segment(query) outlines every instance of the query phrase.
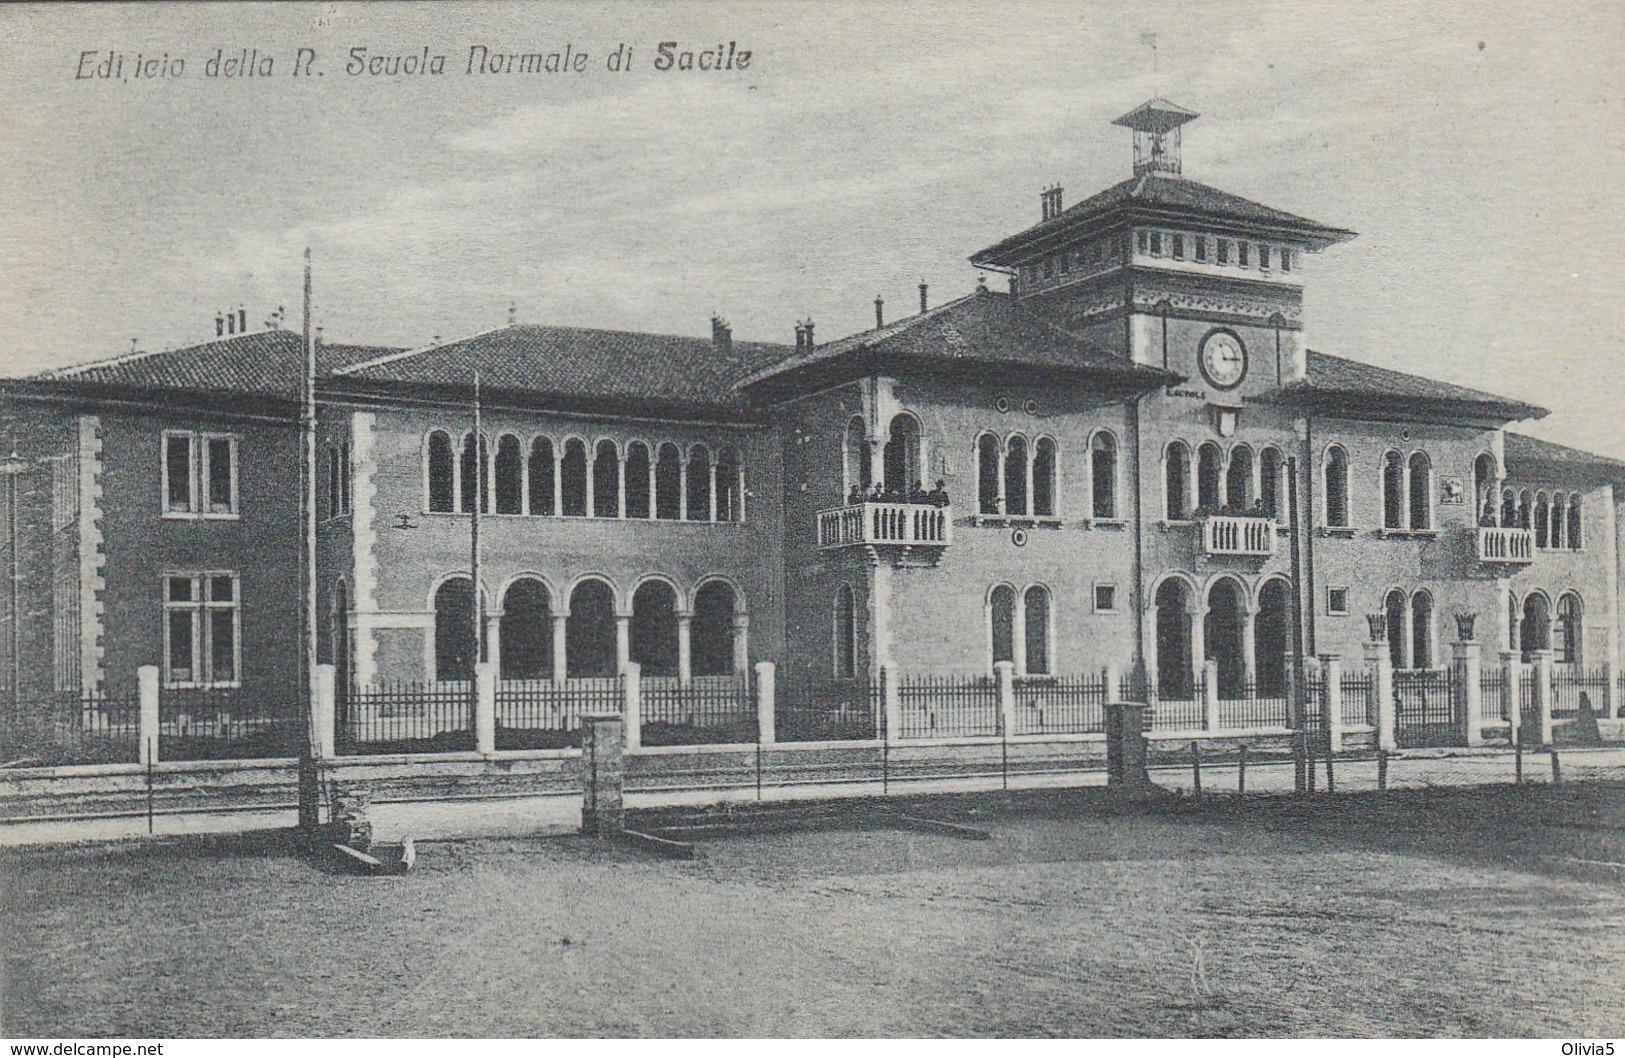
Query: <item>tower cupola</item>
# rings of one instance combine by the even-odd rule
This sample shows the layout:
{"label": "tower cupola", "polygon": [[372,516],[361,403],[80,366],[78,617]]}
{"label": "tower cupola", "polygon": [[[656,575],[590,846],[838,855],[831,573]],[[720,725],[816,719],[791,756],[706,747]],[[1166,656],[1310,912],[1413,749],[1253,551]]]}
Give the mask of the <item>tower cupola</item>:
{"label": "tower cupola", "polygon": [[1157,96],[1113,121],[1114,125],[1131,128],[1134,132],[1134,160],[1133,171],[1136,176],[1153,173],[1177,176],[1181,174],[1181,127],[1200,115]]}

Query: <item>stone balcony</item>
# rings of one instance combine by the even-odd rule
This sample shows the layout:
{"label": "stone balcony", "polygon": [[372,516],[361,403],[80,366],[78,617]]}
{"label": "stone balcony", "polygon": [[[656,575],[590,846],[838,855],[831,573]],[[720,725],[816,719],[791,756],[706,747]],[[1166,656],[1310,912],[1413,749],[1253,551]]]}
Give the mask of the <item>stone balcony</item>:
{"label": "stone balcony", "polygon": [[1211,515],[1201,521],[1202,544],[1205,554],[1212,556],[1268,557],[1277,553],[1277,524],[1274,518],[1224,515]]}
{"label": "stone balcony", "polygon": [[822,550],[850,547],[943,549],[951,543],[952,518],[950,507],[925,504],[887,502],[865,502],[822,511],[817,514],[818,547]]}
{"label": "stone balcony", "polygon": [[1477,531],[1477,552],[1481,562],[1494,565],[1523,565],[1533,562],[1535,551],[1533,531],[1528,529],[1503,527],[1480,527]]}

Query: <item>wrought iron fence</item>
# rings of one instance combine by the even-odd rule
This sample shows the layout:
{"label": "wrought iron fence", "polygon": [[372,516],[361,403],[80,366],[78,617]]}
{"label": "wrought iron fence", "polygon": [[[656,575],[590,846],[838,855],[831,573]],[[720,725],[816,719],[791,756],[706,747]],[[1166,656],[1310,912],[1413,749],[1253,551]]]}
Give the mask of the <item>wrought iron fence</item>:
{"label": "wrought iron fence", "polygon": [[1242,681],[1239,685],[1229,689],[1233,693],[1229,696],[1221,694],[1218,703],[1218,724],[1221,729],[1265,728],[1286,727],[1290,721],[1290,704],[1285,687],[1275,682],[1261,682],[1255,679]]}
{"label": "wrought iron fence", "polygon": [[624,690],[620,677],[602,678],[571,678],[558,685],[549,680],[503,680],[496,684],[494,693],[495,745],[496,749],[540,749],[580,747],[582,716],[622,712],[624,705]]}
{"label": "wrought iron fence", "polygon": [[1480,670],[1480,720],[1500,721],[1506,719],[1507,697],[1509,686],[1508,672],[1505,668],[1485,667]]}
{"label": "wrought iron fence", "polygon": [[1603,715],[1608,691],[1608,674],[1605,668],[1584,669],[1577,666],[1563,665],[1553,667],[1551,679],[1551,710],[1554,717],[1564,718],[1578,716],[1588,707],[1594,715]]}
{"label": "wrought iron fence", "polygon": [[[1162,695],[1160,686],[1156,703],[1148,711],[1150,715],[1148,727],[1152,730],[1195,730],[1203,727],[1205,720],[1204,704],[1199,697],[1183,698],[1169,698]],[[1175,684],[1174,690],[1187,690]]]}
{"label": "wrought iron fence", "polygon": [[1373,680],[1370,672],[1363,670],[1344,670],[1341,675],[1340,691],[1341,697],[1341,721],[1344,726],[1377,726]]}
{"label": "wrought iron fence", "polygon": [[159,693],[159,759],[173,761],[286,757],[297,754],[304,734],[298,690],[275,696],[238,688],[161,687]]}
{"label": "wrought iron fence", "polygon": [[1103,673],[1066,676],[1029,676],[1014,680],[1015,730],[1010,734],[1055,734],[1102,733],[1105,729],[1106,680]]}
{"label": "wrought iron fence", "polygon": [[[964,736],[995,736],[1001,733],[1001,715],[997,687],[993,679],[986,676],[951,675],[947,676],[901,676],[896,679],[900,722],[899,737],[918,738]],[[872,690],[872,698],[878,698],[884,710],[884,685],[877,679]]]}
{"label": "wrought iron fence", "polygon": [[759,735],[755,706],[748,675],[719,677],[695,677],[686,687],[674,678],[651,678],[642,681],[640,707],[642,744],[652,746],[755,742]]}
{"label": "wrought iron fence", "polygon": [[473,727],[474,684],[470,681],[402,681],[384,681],[351,687],[337,705],[336,739],[340,753],[380,754],[464,751],[476,748]]}
{"label": "wrought iron fence", "polygon": [[884,706],[874,696],[866,693],[857,682],[843,684],[831,684],[820,687],[779,686],[775,703],[775,738],[782,742],[869,740],[879,737],[884,725]]}
{"label": "wrought iron fence", "polygon": [[[1320,666],[1307,658],[1303,667],[1303,705],[1302,726],[1305,731],[1325,733],[1325,717],[1323,672]],[[1287,724],[1291,724],[1290,703]]]}
{"label": "wrought iron fence", "polygon": [[71,692],[41,697],[21,697],[7,689],[0,694],[0,766],[54,766],[109,763],[133,763],[139,760],[139,702],[137,694],[117,695],[99,691],[86,694]]}
{"label": "wrought iron fence", "polygon": [[1460,669],[1396,670],[1393,675],[1396,739],[1401,747],[1410,747],[1457,744],[1461,739],[1457,717],[1462,685]]}

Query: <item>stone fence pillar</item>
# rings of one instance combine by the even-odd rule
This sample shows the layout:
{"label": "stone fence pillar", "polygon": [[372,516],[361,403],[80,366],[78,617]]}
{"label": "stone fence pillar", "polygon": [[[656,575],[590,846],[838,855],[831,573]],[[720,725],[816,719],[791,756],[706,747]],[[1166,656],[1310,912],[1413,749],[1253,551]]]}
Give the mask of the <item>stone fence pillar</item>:
{"label": "stone fence pillar", "polygon": [[762,661],[755,664],[756,680],[758,735],[759,744],[766,746],[774,745],[776,741],[776,665],[771,661]]}
{"label": "stone fence pillar", "polygon": [[488,756],[495,753],[495,709],[496,665],[491,662],[477,662],[474,668],[475,699],[474,706],[474,723],[477,752]]}
{"label": "stone fence pillar", "polygon": [[1147,770],[1147,756],[1145,732],[1145,704],[1109,701],[1105,707],[1107,745],[1108,787],[1121,792],[1134,793],[1147,790],[1150,785]]}
{"label": "stone fence pillar", "polygon": [[1365,660],[1371,676],[1371,693],[1374,697],[1378,748],[1391,753],[1397,749],[1393,677],[1393,668],[1387,642],[1378,641],[1365,643]]}
{"label": "stone fence pillar", "polygon": [[1539,746],[1551,746],[1553,736],[1552,707],[1552,691],[1554,664],[1554,652],[1550,649],[1534,650],[1534,665],[1531,675],[1534,681],[1533,696],[1538,708],[1538,725]]}
{"label": "stone fence pillar", "polygon": [[1463,641],[1453,644],[1453,659],[1457,677],[1462,681],[1462,702],[1465,715],[1460,719],[1467,746],[1479,746],[1483,744],[1482,715],[1481,644],[1475,641]]}
{"label": "stone fence pillar", "polygon": [[1120,700],[1122,696],[1122,675],[1120,666],[1115,662],[1110,662],[1104,668],[1104,702],[1111,702]]}
{"label": "stone fence pillar", "polygon": [[1501,652],[1499,657],[1506,675],[1502,712],[1509,725],[1509,742],[1515,746],[1518,742],[1522,721],[1522,690],[1523,668],[1520,652],[1511,650]]}
{"label": "stone fence pillar", "polygon": [[1201,698],[1203,705],[1203,728],[1210,732],[1218,732],[1220,725],[1218,674],[1217,660],[1206,660],[1201,671]]}
{"label": "stone fence pillar", "polygon": [[621,669],[623,697],[624,744],[626,749],[631,750],[641,748],[641,663],[629,661]]}
{"label": "stone fence pillar", "polygon": [[617,714],[583,716],[583,752],[582,756],[584,796],[581,832],[603,836],[615,836],[625,829],[625,814],[623,794],[625,778],[625,735],[623,717]]}
{"label": "stone fence pillar", "polygon": [[331,664],[318,664],[315,668],[311,720],[314,737],[313,742],[317,758],[328,759],[335,755],[336,668]]}
{"label": "stone fence pillar", "polygon": [[886,741],[896,742],[901,736],[902,724],[900,697],[897,675],[887,666],[881,666],[880,670],[882,683],[886,730]]}
{"label": "stone fence pillar", "polygon": [[148,665],[138,668],[139,711],[138,716],[139,763],[145,766],[157,763],[159,758],[159,670],[157,666]]}
{"label": "stone fence pillar", "polygon": [[999,709],[1001,733],[1007,737],[1015,733],[1016,717],[1014,691],[1014,664],[1010,661],[1001,661],[994,663]]}
{"label": "stone fence pillar", "polygon": [[1322,698],[1321,706],[1323,722],[1327,735],[1329,753],[1341,753],[1344,730],[1342,710],[1342,662],[1341,655],[1329,653],[1320,655]]}

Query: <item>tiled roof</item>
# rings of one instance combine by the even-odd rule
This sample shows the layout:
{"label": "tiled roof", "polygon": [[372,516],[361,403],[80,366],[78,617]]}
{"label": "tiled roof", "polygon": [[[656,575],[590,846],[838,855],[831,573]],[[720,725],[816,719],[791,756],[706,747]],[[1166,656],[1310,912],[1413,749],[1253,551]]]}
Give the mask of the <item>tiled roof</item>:
{"label": "tiled roof", "polygon": [[1307,378],[1286,385],[1261,399],[1270,401],[1319,403],[1324,406],[1342,403],[1403,407],[1452,405],[1474,409],[1507,419],[1539,418],[1548,414],[1547,409],[1531,404],[1449,383],[1370,365],[1309,349],[1307,353]]}
{"label": "tiled roof", "polygon": [[425,348],[354,364],[334,372],[336,378],[361,382],[464,387],[470,385],[477,369],[484,388],[565,397],[722,408],[736,408],[740,402],[735,387],[740,380],[786,354],[786,345],[733,340],[725,350],[710,339],[557,326],[516,325]]}
{"label": "tiled roof", "polygon": [[1353,231],[1331,227],[1297,215],[1282,211],[1186,178],[1147,173],[1127,179],[1064,210],[1060,214],[1001,241],[971,257],[972,264],[1003,264],[1008,253],[1048,234],[1059,232],[1116,209],[1136,207],[1233,221],[1270,228],[1285,228],[1322,242],[1338,242],[1354,237]]}
{"label": "tiled roof", "polygon": [[[275,399],[298,400],[306,367],[302,334],[287,330],[271,330],[224,338],[175,350],[137,352],[112,359],[53,370],[32,377],[29,381],[74,383],[94,387],[170,390],[229,395],[250,395]],[[324,372],[399,351],[393,347],[322,343],[318,348],[318,370]]]}
{"label": "tiled roof", "polygon": [[911,361],[1081,370],[1151,387],[1173,378],[1159,370],[1130,363],[1061,328],[1007,294],[982,289],[931,310],[817,346],[810,352],[795,353],[746,380],[746,387],[817,366],[833,366],[843,360]]}
{"label": "tiled roof", "polygon": [[1518,468],[1573,467],[1603,471],[1611,477],[1625,476],[1625,461],[1604,456],[1524,435],[1506,432],[1504,436],[1504,458],[1510,472]]}

